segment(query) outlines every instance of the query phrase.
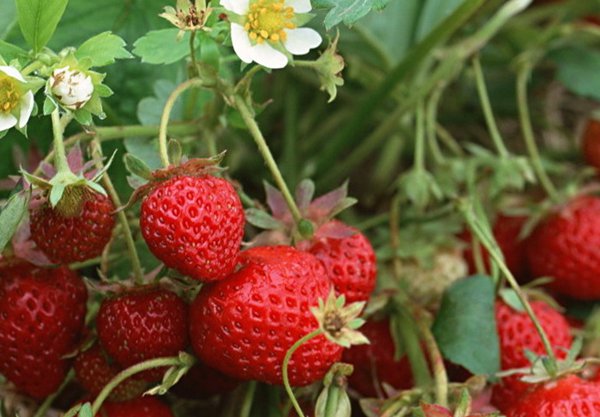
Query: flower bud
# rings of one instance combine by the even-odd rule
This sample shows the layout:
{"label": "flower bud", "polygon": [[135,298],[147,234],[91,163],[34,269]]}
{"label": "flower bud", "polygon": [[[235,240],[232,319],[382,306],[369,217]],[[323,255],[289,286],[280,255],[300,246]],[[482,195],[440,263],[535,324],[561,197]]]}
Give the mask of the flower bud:
{"label": "flower bud", "polygon": [[78,70],[72,70],[68,66],[54,70],[49,80],[51,91],[57,100],[67,109],[76,110],[82,108],[90,99],[94,90],[94,86],[90,76]]}

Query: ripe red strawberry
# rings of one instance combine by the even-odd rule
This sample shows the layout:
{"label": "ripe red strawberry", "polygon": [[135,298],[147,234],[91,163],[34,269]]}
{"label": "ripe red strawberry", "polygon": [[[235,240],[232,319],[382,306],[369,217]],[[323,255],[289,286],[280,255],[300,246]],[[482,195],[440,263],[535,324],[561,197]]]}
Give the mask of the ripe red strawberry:
{"label": "ripe red strawberry", "polygon": [[181,273],[202,281],[212,281],[224,278],[234,270],[237,260],[245,223],[244,212],[239,198],[232,185],[226,180],[208,175],[198,177],[186,176],[176,176],[156,186],[144,199],[141,206],[140,225],[142,234],[152,253],[168,267],[173,268]]}
{"label": "ripe red strawberry", "polygon": [[[526,242],[518,238],[527,219],[525,216],[508,216],[500,214],[497,218],[493,226],[493,234],[503,254],[507,266],[514,276],[520,279],[527,277]],[[473,251],[471,246],[472,242],[472,236],[469,230],[465,230],[458,236],[468,245],[463,252],[464,257],[468,264],[470,273],[473,274],[477,272]],[[490,272],[490,259],[489,254],[486,249],[482,247],[482,257],[486,271]]]}
{"label": "ripe red strawberry", "polygon": [[40,207],[31,210],[31,232],[32,238],[37,245],[48,257],[51,261],[60,264],[66,264],[82,261],[99,256],[108,242],[110,241],[115,223],[114,212],[115,208],[111,200],[102,194],[90,191],[86,191],[81,209],[78,213],[66,215],[56,208],[52,208],[49,204],[44,204]]}
{"label": "ripe red strawberry", "polygon": [[521,399],[511,408],[506,413],[506,417],[573,417],[577,416],[594,417],[600,416],[600,384],[593,382],[586,381],[576,376],[572,375],[561,378],[557,381],[551,381],[537,387],[530,393]]}
{"label": "ripe red strawberry", "polygon": [[[159,357],[175,356],[187,346],[187,307],[183,300],[174,293],[156,286],[145,286],[121,293],[114,297],[103,301],[97,317],[97,328],[100,344],[109,355],[122,367],[128,367],[146,360]],[[165,370],[159,369],[143,373],[144,377],[150,380],[160,379]]]}
{"label": "ripe red strawberry", "polygon": [[583,137],[582,148],[584,157],[587,163],[598,170],[600,170],[600,121],[591,118],[587,123]]}
{"label": "ripe red strawberry", "polygon": [[[75,376],[80,384],[93,396],[97,396],[100,392],[122,369],[114,364],[109,363],[107,356],[98,345],[94,345],[93,347],[79,354],[75,360],[74,365]],[[119,385],[112,391],[109,397],[110,400],[117,402],[130,400],[139,396],[143,393],[147,382],[130,378]]]}
{"label": "ripe red strawberry", "polygon": [[217,395],[225,394],[236,388],[240,382],[201,362],[197,362],[182,378],[170,391],[182,398],[189,399],[205,399]]}
{"label": "ripe red strawberry", "polygon": [[168,406],[154,397],[149,396],[146,396],[125,402],[108,402],[104,403],[96,417],[174,417],[174,415]]}
{"label": "ripe red strawberry", "polygon": [[399,390],[411,388],[413,384],[412,374],[410,364],[406,356],[395,361],[395,345],[390,332],[390,321],[386,319],[379,321],[367,321],[359,330],[369,339],[370,344],[353,346],[344,351],[342,361],[354,365],[354,371],[349,377],[348,381],[350,387],[367,397],[378,397],[378,392],[383,393],[383,382]]}
{"label": "ripe red strawberry", "polygon": [[318,231],[308,251],[317,257],[323,264],[329,277],[333,284],[338,295],[345,294],[347,303],[368,300],[375,287],[377,274],[377,268],[375,254],[370,242],[359,230],[346,225],[339,221],[333,220],[322,226],[319,230],[326,229],[330,232],[336,228],[342,228],[348,230],[353,234],[347,234],[337,237],[320,236]]}
{"label": "ripe red strawberry", "polygon": [[51,269],[42,269],[27,265],[22,265],[17,267],[0,270],[0,373],[16,385],[18,389],[35,398],[41,399],[53,393],[62,382],[69,367],[69,362],[62,357],[73,351],[76,347],[83,325],[86,308],[87,292],[83,283],[76,273],[65,268]]}
{"label": "ripe red strawberry", "polygon": [[[525,355],[525,349],[529,350],[536,354],[540,355],[545,353],[541,339],[532,322],[525,312],[517,311],[500,300],[496,305],[496,316],[501,352],[501,366],[502,370],[525,367],[531,365]],[[565,359],[567,350],[571,347],[572,339],[569,325],[564,316],[542,301],[531,301],[531,306],[535,314],[546,333],[557,357],[561,359]],[[527,391],[532,385],[520,381],[518,376],[503,378],[501,383],[494,387],[493,402],[498,408],[504,411]]]}
{"label": "ripe red strawberry", "polygon": [[548,286],[558,293],[582,300],[595,300],[600,298],[600,253],[597,249],[600,245],[600,198],[588,196],[583,196],[573,200],[558,212],[549,216],[536,227],[529,240],[527,255],[530,269],[534,276],[549,276],[555,278]]}
{"label": "ripe red strawberry", "polygon": [[[242,268],[226,279],[203,287],[190,309],[190,335],[194,351],[204,362],[233,377],[240,379],[251,379],[274,384],[282,384],[281,367],[286,351],[298,340],[318,327],[317,321],[308,308],[317,305],[319,298],[326,299],[331,285],[322,265],[314,256],[287,246],[255,247],[239,254]],[[295,352],[289,366],[290,383],[295,386],[307,385],[322,378],[332,364],[341,357],[342,348],[320,336],[306,343]]]}

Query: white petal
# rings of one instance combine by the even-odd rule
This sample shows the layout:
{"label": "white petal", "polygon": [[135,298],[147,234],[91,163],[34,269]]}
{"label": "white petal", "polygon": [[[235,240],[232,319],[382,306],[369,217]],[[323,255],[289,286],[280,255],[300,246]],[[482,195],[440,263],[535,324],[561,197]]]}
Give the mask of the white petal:
{"label": "white petal", "polygon": [[231,27],[231,34],[233,47],[235,52],[242,61],[246,63],[251,63],[253,60],[253,48],[249,38],[248,34],[241,25],[232,22]]}
{"label": "white petal", "polygon": [[0,71],[5,73],[7,75],[20,81],[24,82],[25,80],[21,74],[18,70],[10,66],[0,66]]}
{"label": "white petal", "polygon": [[310,12],[312,8],[311,5],[310,0],[285,0],[285,6],[293,8],[295,13],[306,13]]}
{"label": "white petal", "polygon": [[235,13],[239,15],[244,15],[248,12],[249,8],[249,0],[221,0],[221,5],[226,9]]}
{"label": "white petal", "polygon": [[310,49],[318,47],[322,41],[320,34],[316,31],[310,28],[297,28],[299,29],[287,30],[287,38],[284,44],[285,48],[294,55],[303,55],[309,52]]}
{"label": "white petal", "polygon": [[23,128],[27,123],[31,115],[34,105],[34,98],[33,93],[29,90],[21,99],[20,107],[19,124],[19,128]]}
{"label": "white petal", "polygon": [[278,51],[272,47],[267,43],[258,44],[253,47],[253,60],[257,63],[263,66],[268,68],[277,69],[284,68],[288,62],[288,58],[282,53]]}
{"label": "white petal", "polygon": [[0,131],[4,131],[9,129],[13,127],[17,124],[17,119],[12,114],[8,113],[0,113]]}

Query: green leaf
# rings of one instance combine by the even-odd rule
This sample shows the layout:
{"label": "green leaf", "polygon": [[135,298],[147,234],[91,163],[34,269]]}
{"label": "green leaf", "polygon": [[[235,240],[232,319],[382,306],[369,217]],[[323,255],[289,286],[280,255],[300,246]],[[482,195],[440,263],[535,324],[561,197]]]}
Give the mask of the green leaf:
{"label": "green leaf", "polygon": [[28,59],[28,53],[24,50],[18,47],[4,41],[0,40],[0,55],[6,62],[10,61],[14,59]]}
{"label": "green leaf", "polygon": [[557,77],[570,91],[582,96],[600,100],[600,73],[600,52],[596,50],[588,48],[576,46],[569,46],[564,48],[556,50],[550,54],[550,59],[554,61],[558,66]]}
{"label": "green leaf", "polygon": [[0,252],[2,252],[11,239],[23,217],[27,210],[30,196],[30,192],[19,192],[10,197],[7,203],[0,213]]}
{"label": "green leaf", "polygon": [[167,29],[151,31],[139,39],[134,44],[134,54],[142,58],[142,62],[153,64],[168,64],[176,62],[186,57],[189,53],[189,38],[190,34],[186,32],[180,41],[177,39],[178,29]]}
{"label": "green leaf", "polygon": [[464,0],[427,0],[424,5],[418,24],[416,35],[416,41],[421,41],[426,36],[444,19],[452,13],[462,4]]}
{"label": "green leaf", "polygon": [[67,6],[68,0],[16,0],[18,19],[21,30],[26,41],[33,48],[35,52],[39,52],[48,42],[52,36]]}
{"label": "green leaf", "polygon": [[494,308],[495,299],[493,282],[489,277],[481,276],[474,276],[455,282],[444,295],[441,307],[433,326],[432,331],[445,358],[464,367],[474,374],[492,374],[498,371],[500,367],[500,355]]}
{"label": "green leaf", "polygon": [[372,10],[381,10],[388,4],[390,0],[318,0],[313,2],[313,5],[317,8],[331,8],[324,20],[327,31],[328,30],[342,22],[349,26],[368,14]]}
{"label": "green leaf", "polygon": [[123,59],[132,58],[132,56],[124,47],[126,44],[123,39],[109,31],[107,31],[93,37],[84,42],[77,50],[75,54],[78,59],[87,58],[91,60],[91,66],[96,67],[108,65],[114,63],[116,59]]}
{"label": "green leaf", "polygon": [[0,14],[0,39],[4,39],[12,27],[16,22],[16,6],[14,0],[0,0],[0,10],[2,11]]}

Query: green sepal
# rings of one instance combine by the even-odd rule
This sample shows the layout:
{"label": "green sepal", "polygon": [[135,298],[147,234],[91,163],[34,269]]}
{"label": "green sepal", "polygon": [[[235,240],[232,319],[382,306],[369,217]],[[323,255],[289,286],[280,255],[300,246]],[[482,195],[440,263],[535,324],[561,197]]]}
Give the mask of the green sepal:
{"label": "green sepal", "polygon": [[167,146],[167,152],[169,159],[173,165],[180,165],[182,158],[183,153],[182,148],[180,142],[175,139],[169,139]]}
{"label": "green sepal", "polygon": [[149,181],[153,179],[152,171],[148,165],[142,160],[132,154],[128,153],[124,155],[124,161],[126,169],[132,174]]}
{"label": "green sepal", "polygon": [[27,210],[31,195],[31,191],[26,191],[22,192],[18,192],[11,196],[6,204],[0,213],[0,253],[2,252],[11,239],[17,229]]}

